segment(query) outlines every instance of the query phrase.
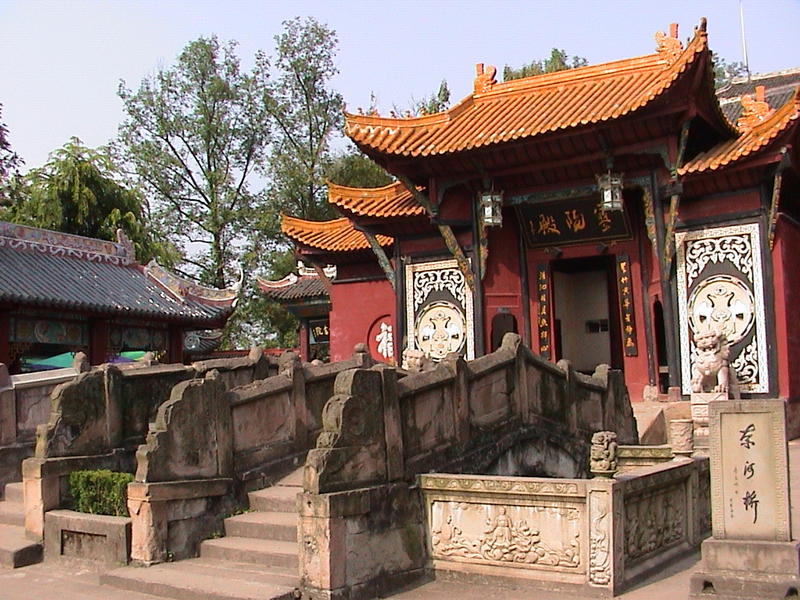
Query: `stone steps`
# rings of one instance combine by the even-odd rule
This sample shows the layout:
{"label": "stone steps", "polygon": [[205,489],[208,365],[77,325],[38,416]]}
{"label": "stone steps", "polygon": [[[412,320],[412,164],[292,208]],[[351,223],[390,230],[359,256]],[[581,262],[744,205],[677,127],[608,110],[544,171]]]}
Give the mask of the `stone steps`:
{"label": "stone steps", "polygon": [[270,512],[251,512],[238,515],[225,519],[224,524],[226,536],[230,537],[234,536],[250,538],[256,538],[276,540],[291,542],[297,540],[297,515],[293,513],[268,511]]}
{"label": "stone steps", "polygon": [[225,537],[203,541],[200,546],[200,557],[205,558],[215,558],[232,562],[245,563],[270,567],[292,568],[297,569],[298,565],[298,545],[296,541],[292,542],[258,539],[247,537]]}
{"label": "stone steps", "polygon": [[17,568],[41,562],[43,553],[41,544],[32,541],[26,537],[24,528],[19,526],[2,524],[0,527],[0,567]]}
{"label": "stone steps", "polygon": [[295,598],[295,590],[299,583],[298,571],[297,512],[296,496],[301,491],[302,469],[298,470],[271,487],[249,493],[248,497],[251,511],[224,519],[226,537],[205,540],[200,543],[200,558],[156,565],[147,568],[125,567],[109,572],[101,577],[101,582],[118,588],[182,600],[263,600]]}
{"label": "stone steps", "polygon": [[24,504],[21,502],[12,502],[3,500],[5,501],[0,502],[0,524],[17,526],[21,527],[24,526]]}
{"label": "stone steps", "polygon": [[298,581],[296,570],[254,568],[252,565],[227,562],[202,557],[171,563],[166,563],[144,568],[125,567],[108,572],[100,576],[100,583],[118,588],[179,600],[281,600],[294,598],[294,590]]}
{"label": "stone steps", "polygon": [[14,503],[23,503],[23,486],[22,482],[17,482],[6,484],[4,488],[3,500]]}

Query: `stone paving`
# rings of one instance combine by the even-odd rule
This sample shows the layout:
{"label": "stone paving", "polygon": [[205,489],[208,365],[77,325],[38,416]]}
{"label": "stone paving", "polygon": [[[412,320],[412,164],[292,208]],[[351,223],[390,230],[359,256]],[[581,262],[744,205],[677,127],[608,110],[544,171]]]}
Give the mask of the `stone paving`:
{"label": "stone paving", "polygon": [[[0,570],[0,597],[4,600],[140,600],[153,600],[159,597],[116,589],[100,585],[98,567],[75,561],[56,560],[14,570]],[[452,579],[441,579],[400,592],[392,596],[392,600],[484,600],[488,598],[503,598],[525,600],[581,600],[572,593],[550,593],[528,587],[524,583],[503,585],[492,582],[469,582]],[[685,558],[618,597],[622,600],[679,600],[687,597],[689,580],[699,561],[699,554],[694,554]],[[794,537],[800,532],[800,438],[789,443],[791,487],[793,502],[792,510]]]}

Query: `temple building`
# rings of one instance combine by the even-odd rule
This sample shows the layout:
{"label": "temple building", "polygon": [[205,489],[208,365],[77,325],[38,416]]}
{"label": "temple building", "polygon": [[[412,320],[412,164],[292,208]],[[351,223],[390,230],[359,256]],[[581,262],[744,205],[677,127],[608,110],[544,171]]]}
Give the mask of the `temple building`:
{"label": "temple building", "polygon": [[4,222],[0,222],[0,362],[7,365],[11,374],[70,366],[75,352],[85,352],[91,364],[131,361],[149,351],[162,362],[182,362],[212,348],[219,340],[217,329],[222,328],[235,307],[240,286],[222,290],[204,287],[170,273],[154,261],[145,266],[136,263],[132,243],[120,231],[117,243]]}
{"label": "temple building", "polygon": [[330,359],[346,358],[356,342],[368,343],[373,357],[398,364],[405,350],[422,350],[434,363],[455,350],[472,359],[494,350],[505,332],[517,331],[529,347],[550,361],[568,359],[578,371],[589,373],[601,362],[622,370],[633,400],[689,393],[695,336],[712,329],[725,334],[743,397],[800,398],[800,372],[789,366],[800,361],[800,322],[790,315],[800,291],[800,272],[792,263],[800,251],[798,128],[800,100],[795,86],[780,105],[769,105],[761,85],[739,97],[735,124],[725,117],[715,90],[712,59],[704,20],[684,45],[675,27],[657,35],[654,54],[498,83],[494,66],[477,65],[473,93],[445,112],[402,118],[347,113],[345,131],[360,150],[398,179],[394,184],[377,189],[329,188],[329,199],[344,216],[329,222],[309,222],[285,215],[281,226],[307,264],[336,264],[338,277],[330,282]]}

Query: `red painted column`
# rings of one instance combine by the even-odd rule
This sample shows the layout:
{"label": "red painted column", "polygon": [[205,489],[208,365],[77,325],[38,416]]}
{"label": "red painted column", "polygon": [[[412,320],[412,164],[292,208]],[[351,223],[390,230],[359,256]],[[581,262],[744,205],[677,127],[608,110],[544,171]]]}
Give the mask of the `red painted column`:
{"label": "red painted column", "polygon": [[107,320],[103,319],[89,321],[89,361],[91,365],[98,365],[104,363],[108,357],[109,324]]}

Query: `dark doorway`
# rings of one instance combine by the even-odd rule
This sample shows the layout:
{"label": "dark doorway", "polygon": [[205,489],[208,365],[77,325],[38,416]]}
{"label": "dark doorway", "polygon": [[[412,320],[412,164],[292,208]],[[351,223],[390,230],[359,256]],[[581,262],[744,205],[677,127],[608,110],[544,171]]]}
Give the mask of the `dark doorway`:
{"label": "dark doorway", "polygon": [[492,318],[491,327],[491,351],[493,352],[499,348],[505,334],[510,332],[514,333],[518,333],[517,322],[516,317],[503,308],[500,308],[498,313]]}
{"label": "dark doorway", "polygon": [[556,338],[556,359],[568,359],[577,371],[591,374],[598,364],[608,364],[614,368],[622,368],[622,347],[619,329],[619,317],[614,256],[598,256],[578,259],[557,260],[552,262],[553,309],[558,331]]}

